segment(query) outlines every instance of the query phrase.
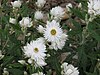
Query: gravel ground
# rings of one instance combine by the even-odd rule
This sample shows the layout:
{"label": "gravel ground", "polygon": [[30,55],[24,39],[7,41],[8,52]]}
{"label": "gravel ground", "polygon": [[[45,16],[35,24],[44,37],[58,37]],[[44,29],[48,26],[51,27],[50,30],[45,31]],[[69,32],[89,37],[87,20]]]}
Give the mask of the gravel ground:
{"label": "gravel ground", "polygon": [[73,5],[77,5],[76,4],[75,0],[45,0],[47,1],[45,5],[44,10],[48,11],[49,10],[53,7],[58,6],[65,7],[67,5],[65,4],[72,3]]}

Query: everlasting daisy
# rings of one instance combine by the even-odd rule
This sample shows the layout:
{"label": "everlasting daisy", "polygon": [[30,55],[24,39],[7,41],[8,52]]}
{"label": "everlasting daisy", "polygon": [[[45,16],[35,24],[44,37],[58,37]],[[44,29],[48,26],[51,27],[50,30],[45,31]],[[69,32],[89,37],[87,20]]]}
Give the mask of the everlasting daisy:
{"label": "everlasting daisy", "polygon": [[34,40],[29,43],[25,46],[24,45],[23,52],[24,52],[26,57],[30,58],[37,62],[38,61],[41,59],[45,60],[44,59],[46,55],[45,53],[46,51],[46,47],[44,43],[45,42],[40,39],[38,39],[36,40],[34,42]]}
{"label": "everlasting daisy", "polygon": [[39,6],[39,8],[43,7],[46,2],[45,0],[37,0],[36,4],[38,8]]}
{"label": "everlasting daisy", "polygon": [[52,42],[58,41],[60,39],[63,32],[61,28],[60,27],[59,23],[54,20],[50,22],[47,22],[46,29],[45,27],[44,36],[46,40],[47,38],[47,41]]}
{"label": "everlasting daisy", "polygon": [[50,50],[51,49],[56,49],[54,50],[61,49],[62,49],[65,44],[66,38],[67,40],[67,35],[63,33],[63,32],[59,24],[59,23],[54,20],[51,22],[47,22],[47,23],[46,27],[44,31],[44,35],[45,39],[49,42],[51,42],[51,45],[49,45]]}
{"label": "everlasting daisy", "polygon": [[12,6],[15,8],[20,8],[21,6],[21,1],[19,0],[17,1],[11,2]]}
{"label": "everlasting daisy", "polygon": [[27,17],[23,17],[21,21],[19,21],[20,26],[26,28],[27,27],[31,27],[32,25],[31,18]]}
{"label": "everlasting daisy", "polygon": [[64,62],[61,66],[62,71],[61,72],[62,75],[79,75],[79,71],[76,69],[78,68],[76,68],[72,65],[65,62],[65,64]]}
{"label": "everlasting daisy", "polygon": [[40,11],[36,11],[34,17],[35,19],[39,20],[43,19],[43,13]]}
{"label": "everlasting daisy", "polygon": [[53,19],[59,19],[63,17],[65,12],[63,8],[59,6],[58,6],[56,7],[55,7],[50,10],[50,14],[55,18]]}

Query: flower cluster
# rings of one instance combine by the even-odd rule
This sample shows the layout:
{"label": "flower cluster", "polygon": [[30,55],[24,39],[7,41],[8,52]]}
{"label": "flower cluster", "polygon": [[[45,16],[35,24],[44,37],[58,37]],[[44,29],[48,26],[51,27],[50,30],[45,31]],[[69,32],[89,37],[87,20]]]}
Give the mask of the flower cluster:
{"label": "flower cluster", "polygon": [[[35,40],[33,40],[25,46],[24,46],[22,50],[23,50],[25,57],[26,58],[28,58],[27,62],[32,65],[33,65],[37,68],[38,67],[42,67],[48,64],[45,61],[47,55],[46,52],[48,53],[47,51],[47,47],[49,47],[49,49],[53,49],[55,50],[62,49],[64,46],[67,39],[67,36],[69,36],[65,33],[64,32],[62,28],[61,29],[60,21],[57,21],[57,19],[61,19],[64,15],[65,12],[64,9],[59,6],[58,7],[52,8],[50,12],[52,13],[50,13],[52,17],[51,16],[51,21],[47,20],[47,24],[46,22],[45,26],[41,25],[40,24],[37,28],[38,32],[42,34],[44,36],[39,38],[38,38]],[[38,20],[42,20],[43,19],[43,15],[41,10],[40,12],[40,7],[43,7],[45,3],[45,1],[43,0],[39,1],[41,0],[37,0],[36,4],[38,8],[38,11],[35,12],[34,17],[35,21],[38,22]],[[19,22],[19,23],[21,27],[25,27],[25,28],[33,26],[32,25],[31,20],[29,17],[25,17],[20,21]],[[43,75],[43,73],[39,72],[41,73],[35,73],[31,75]],[[25,60],[23,63],[23,59],[22,61],[18,61],[20,62],[18,63],[25,64]],[[48,42],[52,43],[49,46]],[[53,17],[55,18],[52,18]]]}
{"label": "flower cluster", "polygon": [[[87,7],[83,6],[85,4],[80,1],[79,2],[81,3],[76,3],[73,5],[70,3],[68,3],[63,7],[59,5],[51,8],[48,12],[43,9],[44,6],[45,8],[46,0],[15,0],[11,3],[12,0],[6,3],[6,0],[0,0],[2,1],[0,5],[0,14],[1,12],[0,19],[0,38],[0,70],[0,74],[7,75],[15,75],[17,74],[14,72],[19,72],[19,75],[79,75],[79,70],[80,72],[85,71],[81,73],[80,74],[84,73],[84,72],[88,73],[87,67],[90,67],[88,71],[92,71],[91,67],[94,67],[95,64],[98,65],[98,63],[92,63],[93,66],[85,64],[87,63],[94,62],[99,56],[93,55],[93,52],[94,53],[98,53],[99,45],[98,39],[100,42],[99,36],[97,32],[99,32],[99,21],[98,17],[100,18],[98,15],[100,15],[100,0],[96,0],[82,1],[87,3]],[[91,45],[89,46],[94,46],[91,48],[87,48],[90,43]],[[95,56],[95,59],[89,58],[92,56],[91,55]],[[79,65],[77,65],[81,67],[75,67],[72,64]],[[98,25],[93,26],[92,23]],[[86,60],[86,63],[84,62],[81,61]],[[92,53],[92,54],[88,54],[88,52]],[[94,73],[95,71],[97,69],[94,69]],[[89,73],[90,74],[94,75],[95,74]],[[93,45],[91,44],[93,41]],[[82,69],[82,70],[79,69],[83,68]],[[68,61],[67,59],[68,56]],[[84,64],[82,65],[79,64]]]}

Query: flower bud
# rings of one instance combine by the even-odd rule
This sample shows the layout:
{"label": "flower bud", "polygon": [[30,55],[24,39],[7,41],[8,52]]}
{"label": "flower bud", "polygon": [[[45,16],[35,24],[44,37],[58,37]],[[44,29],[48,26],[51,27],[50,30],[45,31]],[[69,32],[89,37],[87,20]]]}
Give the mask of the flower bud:
{"label": "flower bud", "polygon": [[15,8],[20,8],[21,6],[21,1],[19,0],[17,1],[11,2],[12,6]]}
{"label": "flower bud", "polygon": [[38,20],[43,19],[43,13],[40,11],[36,11],[35,14],[34,18]]}
{"label": "flower bud", "polygon": [[15,24],[16,24],[16,19],[12,18],[10,18],[9,21],[10,23]]}

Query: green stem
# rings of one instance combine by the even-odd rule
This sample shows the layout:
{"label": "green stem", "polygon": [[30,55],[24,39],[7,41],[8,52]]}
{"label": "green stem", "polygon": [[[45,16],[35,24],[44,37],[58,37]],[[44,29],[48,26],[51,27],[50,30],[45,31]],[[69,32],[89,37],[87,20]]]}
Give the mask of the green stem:
{"label": "green stem", "polygon": [[86,26],[83,30],[82,34],[82,38],[81,45],[83,45],[84,44],[86,40],[86,37],[88,34],[87,35],[88,29],[89,22],[87,14],[86,16],[86,20],[85,18]]}

